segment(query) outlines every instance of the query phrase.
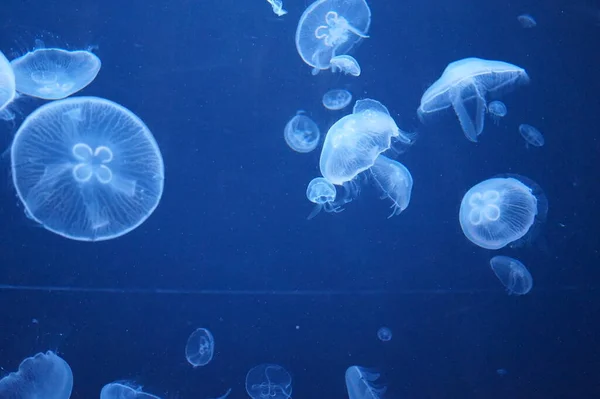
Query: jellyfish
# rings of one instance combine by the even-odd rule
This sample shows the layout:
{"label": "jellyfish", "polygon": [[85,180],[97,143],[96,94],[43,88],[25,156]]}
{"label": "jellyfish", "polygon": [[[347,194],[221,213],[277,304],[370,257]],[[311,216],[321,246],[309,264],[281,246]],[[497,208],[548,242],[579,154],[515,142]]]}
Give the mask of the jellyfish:
{"label": "jellyfish", "polygon": [[327,212],[332,212],[337,213],[343,210],[337,205],[334,202],[336,198],[336,189],[334,185],[322,177],[318,177],[311,180],[307,188],[306,193],[307,198],[316,205],[307,218],[309,220],[316,216],[323,209]]}
{"label": "jellyfish", "polygon": [[380,374],[371,370],[358,366],[351,366],[346,370],[345,377],[347,391],[349,399],[381,399],[387,388],[376,383],[380,376]]}
{"label": "jellyfish", "polygon": [[48,103],[39,108],[27,117],[17,132],[11,148],[12,178],[19,198],[24,206],[27,216],[39,223],[48,230],[67,238],[83,241],[98,241],[116,238],[133,230],[147,219],[157,206],[162,195],[164,180],[164,167],[161,153],[153,136],[144,123],[134,114],[122,106],[108,100],[94,97],[76,97]]}
{"label": "jellyfish", "polygon": [[413,185],[413,180],[411,175],[407,168],[399,162],[390,159],[380,154],[376,159],[372,167],[369,169],[377,187],[382,191],[382,198],[389,198],[392,202],[392,212],[388,218],[398,215],[407,208],[409,204]]}
{"label": "jellyfish", "polygon": [[522,14],[517,17],[518,22],[520,23],[523,28],[532,28],[536,26],[537,24],[536,20],[529,14]]}
{"label": "jellyfish", "polygon": [[287,12],[284,8],[283,10],[283,5],[282,0],[267,0],[272,7],[273,12],[278,16],[282,16],[288,13]]}
{"label": "jellyfish", "polygon": [[14,118],[12,112],[8,110],[8,106],[12,103],[16,95],[15,76],[10,63],[0,50],[0,119],[6,120],[10,120]]}
{"label": "jellyfish", "polygon": [[51,351],[44,353],[39,353],[32,357],[24,359],[19,366],[18,371],[9,374],[0,380],[0,398],[9,398],[30,399],[34,398],[53,399],[69,399],[72,391],[73,383],[73,375],[70,366],[60,357]]}
{"label": "jellyfish", "polygon": [[330,62],[331,66],[331,71],[335,73],[339,71],[354,76],[358,76],[361,74],[361,70],[360,66],[354,57],[347,55],[340,55],[332,58]]}
{"label": "jellyfish", "polygon": [[392,140],[403,145],[411,145],[414,139],[407,133],[400,130],[390,115],[386,107],[376,100],[364,99],[356,102],[352,114],[345,116],[336,122],[329,130],[325,138],[320,158],[320,169],[322,176],[333,184],[340,185],[350,181],[362,172],[368,169],[374,164],[377,157],[392,146]]}
{"label": "jellyfish", "polygon": [[135,386],[126,382],[113,382],[105,385],[102,389],[100,395],[100,399],[161,399],[161,398],[152,394],[144,392],[141,387]]}
{"label": "jellyfish", "polygon": [[[457,116],[466,137],[473,142],[477,142],[477,136],[482,133],[484,125],[484,116],[486,109],[486,94],[491,93],[496,95],[509,90],[518,85],[530,81],[525,70],[515,65],[500,61],[487,60],[476,58],[467,58],[453,62],[448,65],[439,79],[423,94],[418,112],[421,119],[427,116],[452,106]],[[470,116],[466,106],[471,101],[475,102],[474,121]]]}
{"label": "jellyfish", "polygon": [[392,338],[392,331],[387,327],[381,327],[377,332],[378,339],[384,342],[390,341]]}
{"label": "jellyfish", "polygon": [[507,113],[507,109],[505,104],[502,102],[497,100],[495,101],[490,102],[487,108],[490,115],[495,124],[498,124],[500,119],[504,117]]}
{"label": "jellyfish", "polygon": [[245,384],[248,395],[253,399],[290,399],[292,392],[292,379],[289,373],[282,366],[274,364],[261,364],[249,370],[246,376]]}
{"label": "jellyfish", "polygon": [[349,91],[340,89],[333,89],[325,93],[322,100],[324,107],[330,110],[340,110],[344,108],[349,105],[352,100],[352,95]]}
{"label": "jellyfish", "polygon": [[99,72],[101,65],[100,59],[90,51],[71,51],[55,48],[38,48],[10,62],[15,73],[16,85],[16,90],[20,93],[30,96],[50,100],[63,99],[81,90],[92,82]]}
{"label": "jellyfish", "polygon": [[185,349],[186,360],[194,367],[204,366],[212,360],[214,353],[214,338],[211,332],[205,328],[198,328],[188,338]]}
{"label": "jellyfish", "polygon": [[483,248],[490,249],[499,249],[524,237],[530,230],[536,221],[544,219],[547,212],[547,201],[542,191],[535,183],[528,179],[520,176],[491,178],[475,185],[465,195],[461,203],[459,214],[459,221],[464,234],[473,243]]}
{"label": "jellyfish", "polygon": [[289,147],[296,152],[305,153],[313,151],[319,143],[320,137],[320,130],[314,121],[303,113],[303,111],[298,111],[297,115],[292,118],[286,125],[284,131],[284,138]]}
{"label": "jellyfish", "polygon": [[540,147],[544,145],[545,141],[544,137],[540,131],[534,127],[530,125],[526,124],[521,124],[519,127],[519,131],[521,135],[525,140],[527,146],[530,144],[536,147]]}
{"label": "jellyfish", "polygon": [[297,28],[295,40],[298,53],[306,64],[314,68],[313,73],[330,68],[330,62],[333,57],[349,53],[357,42],[363,38],[367,38],[371,20],[371,11],[365,0],[317,0],[308,7],[301,16]]}
{"label": "jellyfish", "polygon": [[516,259],[505,256],[495,256],[490,261],[491,267],[497,277],[505,287],[509,295],[522,295],[526,294],[531,290],[533,283],[532,276],[523,263]]}

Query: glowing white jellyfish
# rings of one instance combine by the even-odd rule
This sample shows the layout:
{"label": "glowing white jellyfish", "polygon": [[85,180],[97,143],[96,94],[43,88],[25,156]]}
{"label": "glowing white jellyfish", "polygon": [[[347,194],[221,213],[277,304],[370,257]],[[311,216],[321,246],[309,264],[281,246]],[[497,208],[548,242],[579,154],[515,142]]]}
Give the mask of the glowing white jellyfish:
{"label": "glowing white jellyfish", "polygon": [[322,102],[324,107],[330,110],[340,110],[344,108],[350,104],[352,100],[352,95],[349,91],[341,89],[332,89],[325,93],[323,97]]}
{"label": "glowing white jellyfish", "polygon": [[361,72],[360,65],[354,57],[347,55],[340,55],[332,58],[330,62],[331,66],[331,71],[335,73],[336,72],[342,72],[354,76],[360,76]]}
{"label": "glowing white jellyfish", "polygon": [[0,52],[0,119],[9,120],[14,118],[14,115],[8,110],[8,106],[12,103],[15,98],[16,94],[15,76],[11,65],[2,52]]}

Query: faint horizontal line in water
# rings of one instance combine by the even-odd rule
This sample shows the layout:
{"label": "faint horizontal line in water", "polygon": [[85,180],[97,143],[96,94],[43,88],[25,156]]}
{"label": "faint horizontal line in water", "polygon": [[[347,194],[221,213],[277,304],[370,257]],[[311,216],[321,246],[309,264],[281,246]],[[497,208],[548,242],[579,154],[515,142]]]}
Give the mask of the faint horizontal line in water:
{"label": "faint horizontal line in water", "polygon": [[[35,291],[51,293],[55,292],[60,293],[66,292],[112,294],[146,294],[177,295],[250,296],[254,295],[263,296],[347,296],[352,295],[375,296],[414,295],[454,295],[485,294],[483,293],[507,295],[502,289],[421,289],[392,291],[388,290],[273,290],[191,290],[165,289],[161,288],[155,289],[133,288],[97,288],[83,287],[49,286],[7,285],[0,284],[0,291]],[[553,289],[536,289],[536,292],[583,291],[595,291],[595,288],[581,288],[573,286],[567,286]]]}

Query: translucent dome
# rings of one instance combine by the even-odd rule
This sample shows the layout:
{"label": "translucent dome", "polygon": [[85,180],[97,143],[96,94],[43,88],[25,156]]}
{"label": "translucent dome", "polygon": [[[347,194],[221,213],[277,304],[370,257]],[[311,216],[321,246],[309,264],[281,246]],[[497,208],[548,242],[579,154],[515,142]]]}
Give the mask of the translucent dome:
{"label": "translucent dome", "polygon": [[504,286],[509,294],[520,295],[527,294],[531,289],[533,285],[533,280],[531,275],[523,263],[516,259],[505,256],[495,256],[490,261],[490,265],[495,274]]}
{"label": "translucent dome", "polygon": [[100,395],[100,399],[162,399],[155,395],[147,393],[142,391],[141,387],[135,387],[127,385],[127,383],[115,382],[107,384],[102,388]]}
{"label": "translucent dome", "polygon": [[[451,63],[447,66],[439,79],[423,94],[418,112],[421,118],[452,106],[458,118],[465,135],[471,141],[477,141],[477,136],[483,131],[484,123],[484,116],[486,109],[486,94],[491,93],[499,93],[508,90],[521,83],[525,83],[529,81],[528,75],[524,69],[512,64],[500,61],[487,60],[476,58],[465,58]],[[470,117],[466,107],[467,101],[475,101],[476,105],[474,120]]]}
{"label": "translucent dome", "polygon": [[488,249],[498,249],[525,236],[533,225],[537,214],[545,214],[547,205],[544,198],[535,196],[532,187],[513,177],[506,178],[494,178],[486,180],[472,187],[464,196],[460,207],[459,216],[461,227],[466,237],[478,246]]}
{"label": "translucent dome", "polygon": [[16,94],[15,91],[15,76],[12,68],[10,62],[6,58],[2,52],[0,52],[0,113],[6,110],[6,108],[14,99]]}
{"label": "translucent dome", "polygon": [[360,366],[351,366],[346,370],[345,377],[346,386],[349,399],[381,399],[386,391],[386,387],[379,383],[380,374],[372,370],[370,370]]}
{"label": "translucent dome", "polygon": [[39,48],[11,61],[15,75],[17,91],[26,95],[49,100],[53,100],[65,98],[79,91],[91,83],[97,75],[101,66],[100,59],[90,51],[71,51],[54,48]]}
{"label": "translucent dome", "polygon": [[335,203],[337,191],[334,185],[322,177],[318,177],[311,180],[307,187],[306,194],[308,200],[315,204],[315,207],[309,215],[307,219],[311,219],[324,209],[327,213],[332,212],[336,213],[342,211],[339,205]]}
{"label": "translucent dome", "polygon": [[392,202],[392,212],[388,218],[398,215],[409,206],[413,185],[413,178],[409,171],[405,166],[398,162],[388,158],[383,155],[379,155],[373,165],[369,170],[375,183],[382,193],[382,198],[389,198]]}
{"label": "translucent dome", "polygon": [[248,395],[253,399],[287,399],[291,398],[292,390],[292,378],[285,368],[276,364],[261,364],[249,370],[246,376],[245,384]]}
{"label": "translucent dome", "polygon": [[342,89],[333,89],[326,92],[323,96],[322,103],[326,109],[333,110],[340,110],[344,108],[350,104],[352,100],[352,95],[349,91]]}
{"label": "translucent dome", "polygon": [[51,231],[68,238],[85,241],[96,241],[116,238],[134,229],[145,221],[158,205],[163,192],[164,168],[162,157],[154,137],[144,123],[130,111],[120,105],[104,99],[92,97],[76,97],[46,104],[27,117],[17,132],[11,148],[12,175],[17,194],[25,207],[27,215]]}
{"label": "translucent dome", "polygon": [[311,152],[318,146],[321,136],[319,128],[313,120],[307,116],[303,114],[303,111],[298,111],[297,115],[288,121],[284,129],[284,138],[289,147],[296,152],[305,153]]}
{"label": "translucent dome", "polygon": [[299,21],[296,33],[296,44],[297,50],[304,62],[317,70],[329,69],[331,59],[336,56],[347,54],[361,38],[366,38],[370,26],[371,16],[371,11],[365,0],[318,0],[309,6],[304,12]]}
{"label": "translucent dome", "polygon": [[188,363],[194,367],[205,366],[212,360],[214,353],[214,338],[211,332],[205,328],[199,328],[192,332],[188,338],[185,349],[185,353]]}
{"label": "translucent dome", "polygon": [[335,73],[339,71],[353,76],[360,76],[361,72],[361,68],[359,64],[355,58],[351,56],[347,55],[340,55],[332,58],[330,62],[331,66],[331,71]]}

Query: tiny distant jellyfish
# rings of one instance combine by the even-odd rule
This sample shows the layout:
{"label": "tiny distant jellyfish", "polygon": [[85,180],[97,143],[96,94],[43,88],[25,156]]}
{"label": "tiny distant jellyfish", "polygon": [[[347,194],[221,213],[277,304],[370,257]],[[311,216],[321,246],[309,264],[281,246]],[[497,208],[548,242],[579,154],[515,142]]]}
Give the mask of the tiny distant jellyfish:
{"label": "tiny distant jellyfish", "polygon": [[291,376],[286,369],[279,365],[273,364],[261,364],[249,370],[246,376],[245,384],[248,395],[253,399],[290,399],[292,392],[292,380]]}
{"label": "tiny distant jellyfish", "polygon": [[502,377],[508,374],[508,371],[507,370],[503,368],[500,368],[496,370],[496,373],[501,377]]}
{"label": "tiny distant jellyfish", "polygon": [[519,132],[526,142],[527,147],[530,144],[536,147],[540,147],[544,145],[545,141],[544,137],[540,131],[534,127],[530,125],[526,124],[521,124],[519,127]]}
{"label": "tiny distant jellyfish", "polygon": [[39,48],[11,61],[16,80],[16,90],[21,93],[30,96],[48,100],[63,99],[81,90],[90,84],[96,77],[101,67],[101,60],[90,51],[71,51],[55,48]]}
{"label": "tiny distant jellyfish", "polygon": [[349,399],[381,399],[387,388],[377,382],[381,374],[360,366],[351,366],[346,370],[345,377],[346,386]]}
{"label": "tiny distant jellyfish", "polygon": [[523,28],[534,28],[537,24],[536,20],[529,14],[522,14],[517,17],[518,22],[520,23]]}
{"label": "tiny distant jellyfish", "polygon": [[194,367],[204,366],[212,360],[214,353],[214,339],[212,334],[208,329],[202,328],[197,328],[189,337],[185,348],[186,360]]}
{"label": "tiny distant jellyfish", "polygon": [[507,109],[506,105],[502,102],[497,100],[489,103],[488,107],[488,111],[491,117],[495,124],[498,124],[501,118],[503,118],[507,113]]}
{"label": "tiny distant jellyfish", "polygon": [[349,91],[341,89],[333,89],[325,93],[322,100],[324,107],[330,110],[340,110],[344,108],[350,104],[352,100],[352,95]]}
{"label": "tiny distant jellyfish", "polygon": [[307,218],[309,220],[315,217],[321,210],[325,210],[327,212],[332,212],[337,213],[343,210],[337,205],[335,203],[337,193],[334,185],[322,177],[312,179],[306,190],[306,195],[309,200],[315,204],[316,204],[313,210]]}
{"label": "tiny distant jellyfish", "polygon": [[526,294],[531,290],[533,283],[532,276],[523,263],[516,259],[505,256],[495,256],[490,261],[491,268],[497,277],[505,287],[509,295],[522,295]]}
{"label": "tiny distant jellyfish", "polygon": [[284,138],[289,147],[296,152],[305,153],[313,151],[319,143],[320,137],[320,130],[314,121],[300,111],[286,124],[284,131]]}
{"label": "tiny distant jellyfish", "polygon": [[105,385],[102,389],[100,395],[100,399],[121,399],[125,398],[130,399],[162,399],[155,395],[148,393],[144,392],[141,387],[131,385],[127,382],[113,382]]}
{"label": "tiny distant jellyfish", "polygon": [[267,0],[267,2],[271,4],[273,12],[278,16],[282,16],[288,13],[287,12],[284,8],[283,10],[283,5],[282,0]]}
{"label": "tiny distant jellyfish", "polygon": [[392,338],[392,331],[387,327],[382,327],[378,330],[377,335],[378,337],[381,341],[386,342],[391,340]]}
{"label": "tiny distant jellyfish", "polygon": [[340,55],[332,58],[330,62],[331,66],[331,71],[334,73],[339,71],[353,76],[360,76],[361,72],[360,65],[354,57],[347,55]]}

